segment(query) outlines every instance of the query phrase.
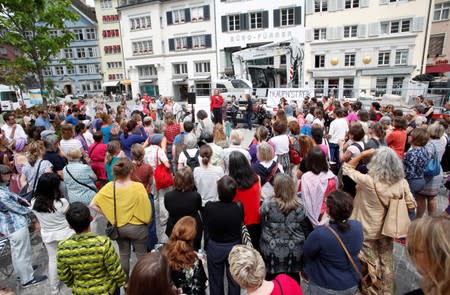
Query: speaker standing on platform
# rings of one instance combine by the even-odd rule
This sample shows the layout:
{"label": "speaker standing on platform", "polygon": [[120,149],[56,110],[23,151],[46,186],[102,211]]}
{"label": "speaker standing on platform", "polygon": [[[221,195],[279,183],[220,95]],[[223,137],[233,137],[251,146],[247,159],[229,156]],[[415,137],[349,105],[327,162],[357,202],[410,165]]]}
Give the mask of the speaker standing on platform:
{"label": "speaker standing on platform", "polygon": [[214,95],[211,96],[210,101],[210,109],[212,113],[214,118],[213,119],[214,124],[221,123],[222,125],[222,106],[224,102],[224,98],[220,95],[219,89],[215,89],[214,91]]}

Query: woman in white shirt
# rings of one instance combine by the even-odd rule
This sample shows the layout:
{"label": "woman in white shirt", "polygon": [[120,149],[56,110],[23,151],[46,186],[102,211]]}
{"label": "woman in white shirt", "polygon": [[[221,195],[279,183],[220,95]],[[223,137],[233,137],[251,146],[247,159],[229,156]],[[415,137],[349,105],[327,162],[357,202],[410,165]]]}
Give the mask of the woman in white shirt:
{"label": "woman in white shirt", "polygon": [[283,171],[288,174],[290,173],[290,168],[289,147],[289,143],[290,143],[288,135],[286,134],[287,126],[284,122],[278,120],[273,123],[272,129],[275,135],[268,141],[274,145],[275,153],[277,157],[277,162],[283,167]]}
{"label": "woman in white shirt", "polygon": [[201,195],[203,208],[208,201],[218,201],[217,187],[216,183],[224,174],[223,168],[221,167],[211,165],[211,160],[213,153],[212,148],[208,145],[203,145],[200,149],[199,155],[201,159],[200,166],[194,169],[194,179],[197,192]]}
{"label": "woman in white shirt", "polygon": [[[201,159],[199,154],[199,150],[197,146],[197,139],[195,135],[191,133],[184,135],[184,144],[186,148],[180,153],[178,160],[178,169],[182,169],[183,167],[188,166],[188,157],[193,158],[197,155],[198,159],[198,163],[200,163]],[[194,166],[190,168],[194,169]]]}
{"label": "woman in white shirt", "polygon": [[81,142],[78,140],[74,138],[75,132],[74,130],[74,126],[70,124],[63,124],[61,128],[61,135],[62,139],[60,141],[60,148],[64,155],[65,155],[71,150],[75,148],[80,149],[83,153],[84,155],[84,150]]}

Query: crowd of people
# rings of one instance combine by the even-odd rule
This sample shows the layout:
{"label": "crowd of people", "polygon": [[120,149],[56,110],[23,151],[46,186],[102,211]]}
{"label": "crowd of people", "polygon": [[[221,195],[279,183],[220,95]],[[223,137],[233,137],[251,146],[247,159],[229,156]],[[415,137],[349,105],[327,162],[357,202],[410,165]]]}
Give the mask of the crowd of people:
{"label": "crowd of people", "polygon": [[[216,90],[211,97],[211,113],[199,109],[195,116],[179,123],[171,100],[143,97],[140,105],[131,110],[124,101],[114,108],[103,102],[88,103],[83,100],[73,103],[27,110],[20,119],[12,112],[3,113],[0,141],[0,233],[9,239],[13,266],[23,288],[47,281],[47,275],[34,275],[29,227],[33,223],[39,232],[48,254],[48,277],[52,294],[59,294],[63,283],[75,294],[120,294],[122,288],[128,295],[155,294],[200,294],[237,295],[244,289],[249,294],[302,294],[306,281],[309,294],[356,294],[361,286],[363,294],[395,294],[394,242],[404,244],[411,259],[424,279],[415,294],[445,295],[450,288],[450,206],[443,212],[438,212],[436,197],[450,181],[445,179],[445,171],[450,170],[450,140],[447,133],[449,121],[433,118],[432,104],[419,97],[416,105],[406,112],[374,102],[365,110],[359,101],[351,103],[331,98],[305,98],[301,104],[292,104],[282,97],[277,112],[269,119],[264,117],[248,147],[232,113],[229,124],[222,108],[227,103]],[[367,285],[364,279],[363,265],[368,265],[373,284]],[[246,116],[253,108],[250,96],[247,96]],[[132,267],[131,256],[134,251],[138,262]],[[252,121],[246,117],[246,127],[252,129]],[[114,248],[112,239],[118,244],[118,254]],[[231,100],[230,109],[238,106]]]}

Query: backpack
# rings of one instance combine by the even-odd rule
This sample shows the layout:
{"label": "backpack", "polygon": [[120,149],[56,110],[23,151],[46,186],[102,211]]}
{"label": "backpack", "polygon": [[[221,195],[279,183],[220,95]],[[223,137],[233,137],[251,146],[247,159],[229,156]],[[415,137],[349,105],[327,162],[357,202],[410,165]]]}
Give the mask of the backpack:
{"label": "backpack", "polygon": [[[362,160],[362,161],[359,162],[355,169],[363,174],[367,174],[368,172],[367,166],[367,162]],[[357,147],[359,150],[361,154],[365,149],[358,144],[356,142],[352,144]]]}
{"label": "backpack", "polygon": [[193,172],[194,168],[201,166],[198,159],[199,155],[199,150],[197,150],[196,155],[195,153],[194,157],[190,157],[190,156],[185,149],[183,152],[186,157],[186,166],[190,167],[192,170]]}

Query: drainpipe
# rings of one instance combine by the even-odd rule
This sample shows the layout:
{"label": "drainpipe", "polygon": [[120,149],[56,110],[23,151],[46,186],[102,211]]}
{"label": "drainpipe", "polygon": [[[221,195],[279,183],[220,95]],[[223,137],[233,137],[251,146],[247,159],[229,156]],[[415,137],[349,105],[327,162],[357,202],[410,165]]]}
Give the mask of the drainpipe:
{"label": "drainpipe", "polygon": [[427,41],[429,40],[429,36],[428,32],[430,20],[431,10],[433,1],[430,0],[429,2],[427,18],[425,33],[425,38],[424,42],[422,58],[421,69],[420,74],[424,74],[426,66],[426,64],[424,67],[425,60],[427,53]]}

